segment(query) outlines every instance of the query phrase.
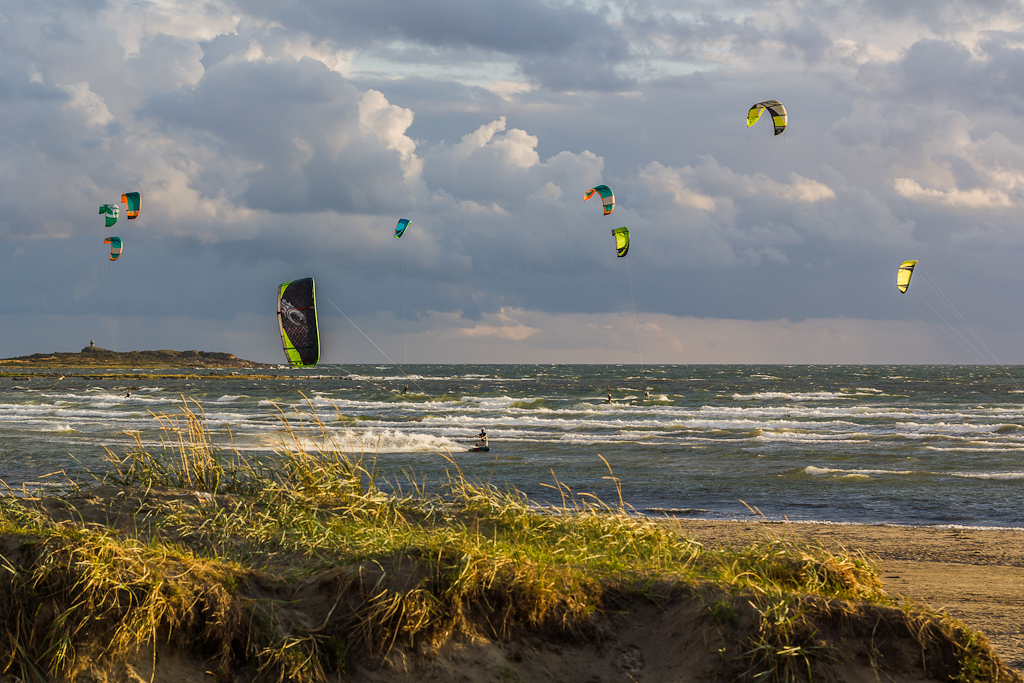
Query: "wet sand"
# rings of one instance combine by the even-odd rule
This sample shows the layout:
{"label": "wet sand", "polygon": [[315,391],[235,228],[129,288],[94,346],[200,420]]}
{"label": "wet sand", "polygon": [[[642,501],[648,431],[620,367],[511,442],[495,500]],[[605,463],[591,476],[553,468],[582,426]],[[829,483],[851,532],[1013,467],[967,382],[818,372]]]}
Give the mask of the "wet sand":
{"label": "wet sand", "polygon": [[983,633],[1009,666],[1024,672],[1024,530],[986,530],[870,525],[837,525],[823,524],[689,521],[680,520],[681,529],[710,547],[741,545],[762,537],[767,533],[820,542],[827,547],[840,547],[861,552],[879,564],[881,578],[886,591],[958,618],[975,630]]}

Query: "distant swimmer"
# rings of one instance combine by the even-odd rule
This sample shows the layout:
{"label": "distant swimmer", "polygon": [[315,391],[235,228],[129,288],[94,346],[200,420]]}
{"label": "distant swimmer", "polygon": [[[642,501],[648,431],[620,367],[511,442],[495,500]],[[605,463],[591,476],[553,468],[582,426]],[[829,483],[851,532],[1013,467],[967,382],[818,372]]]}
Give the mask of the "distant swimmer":
{"label": "distant swimmer", "polygon": [[475,445],[476,448],[488,448],[488,438],[485,429],[481,428],[479,435],[477,437],[477,441]]}

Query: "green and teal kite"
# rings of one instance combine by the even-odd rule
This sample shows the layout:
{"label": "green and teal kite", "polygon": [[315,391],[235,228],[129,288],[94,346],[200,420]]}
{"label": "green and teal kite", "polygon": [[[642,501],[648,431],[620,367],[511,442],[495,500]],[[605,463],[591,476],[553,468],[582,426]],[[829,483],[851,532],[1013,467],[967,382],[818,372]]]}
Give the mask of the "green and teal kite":
{"label": "green and teal kite", "polygon": [[615,203],[614,195],[609,187],[605,185],[599,185],[586,191],[584,201],[588,200],[596,193],[600,195],[602,199],[604,208],[604,215],[608,215],[613,212]]}
{"label": "green and teal kite", "polygon": [[139,192],[129,192],[122,194],[121,202],[126,204],[126,216],[128,220],[136,219],[141,209],[141,197]]}
{"label": "green and teal kite", "polygon": [[630,244],[630,237],[628,227],[620,227],[611,231],[616,241],[616,245],[617,257],[625,257],[628,252]]}
{"label": "green and teal kite", "polygon": [[115,204],[102,204],[99,208],[99,215],[105,215],[105,227],[111,227],[116,223],[119,216],[119,207]]}
{"label": "green and teal kite", "polygon": [[408,226],[411,222],[410,219],[401,218],[398,222],[395,229],[395,239],[401,238]]}
{"label": "green and teal kite", "polygon": [[110,243],[110,260],[115,261],[119,258],[122,252],[122,238],[115,236],[104,238],[104,244]]}
{"label": "green and teal kite", "polygon": [[747,121],[747,127],[753,126],[759,119],[766,109],[772,117],[774,128],[774,133],[776,136],[785,131],[788,123],[788,115],[784,106],[777,100],[769,100],[752,105],[748,112]]}

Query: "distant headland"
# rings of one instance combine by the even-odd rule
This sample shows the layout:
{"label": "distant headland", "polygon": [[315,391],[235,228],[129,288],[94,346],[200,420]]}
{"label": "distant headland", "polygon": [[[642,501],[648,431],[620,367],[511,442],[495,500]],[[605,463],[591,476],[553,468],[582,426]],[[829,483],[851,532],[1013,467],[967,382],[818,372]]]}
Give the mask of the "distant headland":
{"label": "distant headland", "polygon": [[96,346],[91,340],[90,344],[77,353],[69,352],[39,353],[14,358],[0,359],[0,369],[41,368],[241,368],[257,369],[275,367],[271,365],[242,359],[230,353],[216,352],[163,350],[118,352]]}

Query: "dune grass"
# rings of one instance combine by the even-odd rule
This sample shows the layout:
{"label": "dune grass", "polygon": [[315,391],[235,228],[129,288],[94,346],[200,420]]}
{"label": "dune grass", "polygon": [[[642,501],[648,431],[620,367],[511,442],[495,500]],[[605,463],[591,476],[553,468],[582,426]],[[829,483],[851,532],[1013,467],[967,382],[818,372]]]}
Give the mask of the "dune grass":
{"label": "dune grass", "polygon": [[[895,605],[882,590],[874,566],[863,557],[772,535],[744,549],[710,549],[666,523],[634,515],[621,497],[611,505],[552,480],[559,505],[537,505],[519,492],[467,480],[452,457],[448,479],[429,488],[410,481],[385,481],[362,455],[339,448],[312,406],[291,416],[280,412],[283,440],[273,456],[257,461],[216,442],[199,405],[185,400],[178,415],[154,415],[163,428],[163,448],[150,452],[140,440],[125,454],[109,453],[109,469],[98,481],[127,491],[118,504],[129,513],[127,525],[109,508],[107,521],[56,520],[31,500],[0,499],[0,536],[5,543],[0,571],[0,671],[23,680],[72,679],[93,661],[121,661],[166,641],[216,662],[224,677],[243,661],[270,679],[319,682],[348,668],[354,656],[380,661],[398,644],[428,655],[456,635],[477,634],[500,639],[528,630],[566,639],[600,638],[599,622],[617,601],[641,599],[660,604],[679,594],[707,596],[708,619],[729,628],[750,617],[756,625],[734,656],[742,676],[755,681],[808,679],[815,661],[830,655],[815,637],[815,624],[830,608],[855,612],[857,604]],[[907,622],[925,645],[943,637],[957,642],[961,680],[1012,680],[981,639],[943,616],[905,612]],[[185,490],[192,496],[157,504],[150,493],[164,489]]]}

